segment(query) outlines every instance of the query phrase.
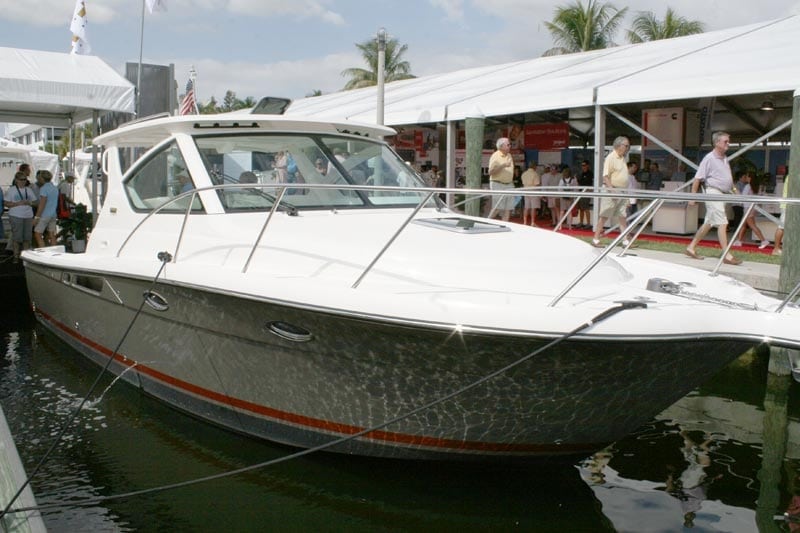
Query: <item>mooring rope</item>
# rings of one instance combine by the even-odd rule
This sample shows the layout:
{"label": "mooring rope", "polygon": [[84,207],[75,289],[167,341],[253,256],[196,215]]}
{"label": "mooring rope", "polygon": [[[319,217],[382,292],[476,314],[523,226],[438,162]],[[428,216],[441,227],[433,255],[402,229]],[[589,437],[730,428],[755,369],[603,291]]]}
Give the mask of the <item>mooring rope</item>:
{"label": "mooring rope", "polygon": [[256,470],[295,459],[334,447],[362,437],[405,419],[464,393],[517,366],[570,338],[583,330],[603,321],[624,310],[647,308],[646,303],[638,301],[623,301],[605,310],[594,317],[554,340],[505,366],[441,397],[381,423],[353,434],[338,438],[323,444],[274,459],[212,475],[130,492],[81,500],[71,500],[67,502],[55,502],[43,505],[8,510],[4,510],[3,514],[46,510],[65,507],[78,507],[101,504],[105,502],[171,490],[220,479]]}
{"label": "mooring rope", "polygon": [[149,288],[143,295],[142,301],[114,350],[77,407],[63,424],[50,446],[37,464],[32,472],[22,484],[0,514],[0,519],[10,512],[10,508],[37,474],[61,441],[66,431],[72,424],[99,384],[101,379],[108,369],[133,327],[141,312],[146,301],[146,296],[153,288],[167,263],[172,260],[172,255],[165,251],[158,254],[158,258],[161,262],[160,268],[153,279]]}

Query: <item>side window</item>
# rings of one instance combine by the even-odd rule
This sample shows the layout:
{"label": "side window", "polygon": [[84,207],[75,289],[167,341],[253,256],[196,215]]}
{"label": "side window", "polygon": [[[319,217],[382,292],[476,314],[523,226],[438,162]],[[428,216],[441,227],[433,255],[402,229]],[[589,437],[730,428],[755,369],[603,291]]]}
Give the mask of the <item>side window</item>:
{"label": "side window", "polygon": [[[125,188],[132,205],[137,209],[149,211],[170,202],[173,198],[196,188],[177,145],[173,142],[154,154],[125,181]],[[192,211],[203,211],[202,204],[197,196],[187,196],[187,197],[171,203],[162,210],[162,212],[185,212],[189,202],[193,197]]]}

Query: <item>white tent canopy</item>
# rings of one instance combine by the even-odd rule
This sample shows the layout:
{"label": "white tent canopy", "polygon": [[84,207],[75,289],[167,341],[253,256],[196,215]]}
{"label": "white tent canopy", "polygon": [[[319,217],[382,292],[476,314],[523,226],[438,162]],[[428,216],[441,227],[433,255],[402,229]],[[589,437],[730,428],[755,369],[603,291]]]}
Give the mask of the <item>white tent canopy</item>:
{"label": "white tent canopy", "polygon": [[0,47],[0,121],[28,123],[59,127],[67,127],[72,123],[91,119],[94,111],[134,113],[135,107],[135,87],[99,57]]}
{"label": "white tent canopy", "polygon": [[55,176],[57,175],[59,163],[57,155],[46,152],[5,139],[0,139],[0,186],[4,190],[11,185],[13,178],[19,164],[24,163],[30,164],[34,173],[39,170],[48,170]]}
{"label": "white tent canopy", "polygon": [[[390,83],[385,86],[385,123],[390,126],[463,120],[477,109],[488,117],[552,110],[636,102],[655,102],[707,96],[742,95],[796,90],[800,84],[800,18],[793,16],[782,19],[685,37],[560,56],[542,57],[529,60],[470,69]],[[292,104],[286,114],[324,119],[345,119],[363,122],[376,122],[376,87],[300,99]]]}

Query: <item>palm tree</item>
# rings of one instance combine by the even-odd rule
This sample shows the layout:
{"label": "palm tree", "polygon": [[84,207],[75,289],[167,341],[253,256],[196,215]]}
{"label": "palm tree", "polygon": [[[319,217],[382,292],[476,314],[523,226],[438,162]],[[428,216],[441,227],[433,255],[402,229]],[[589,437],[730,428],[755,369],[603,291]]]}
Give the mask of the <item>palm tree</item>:
{"label": "palm tree", "polygon": [[704,24],[699,21],[691,21],[683,17],[678,16],[671,8],[667,8],[665,16],[663,21],[658,20],[653,12],[638,12],[637,17],[633,21],[632,27],[626,32],[627,38],[630,43],[639,43],[689,35],[701,33],[705,30]]}
{"label": "palm tree", "polygon": [[[360,50],[362,56],[369,69],[357,68],[349,68],[343,71],[340,75],[351,77],[344,87],[344,90],[354,89],[377,85],[378,47],[377,39],[370,39],[360,43],[356,43],[356,47]],[[410,73],[411,68],[409,62],[402,60],[402,56],[407,50],[407,45],[400,45],[397,39],[392,38],[386,40],[385,59],[385,70],[384,79],[386,83],[416,77]]]}
{"label": "palm tree", "polygon": [[552,35],[555,46],[545,52],[544,56],[555,55],[607,48],[614,45],[613,36],[626,13],[628,8],[619,9],[609,3],[599,2],[595,0],[587,0],[586,5],[580,0],[576,0],[573,4],[563,7],[556,8],[553,21],[544,23]]}

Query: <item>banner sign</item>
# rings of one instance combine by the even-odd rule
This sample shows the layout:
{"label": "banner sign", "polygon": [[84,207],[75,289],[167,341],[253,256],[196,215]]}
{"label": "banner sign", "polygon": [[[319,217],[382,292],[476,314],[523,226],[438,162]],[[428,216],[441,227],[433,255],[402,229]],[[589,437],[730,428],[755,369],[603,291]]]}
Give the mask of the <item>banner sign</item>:
{"label": "banner sign", "polygon": [[569,124],[565,123],[535,124],[529,124],[524,126],[524,146],[529,149],[548,150],[557,150],[569,148]]}

